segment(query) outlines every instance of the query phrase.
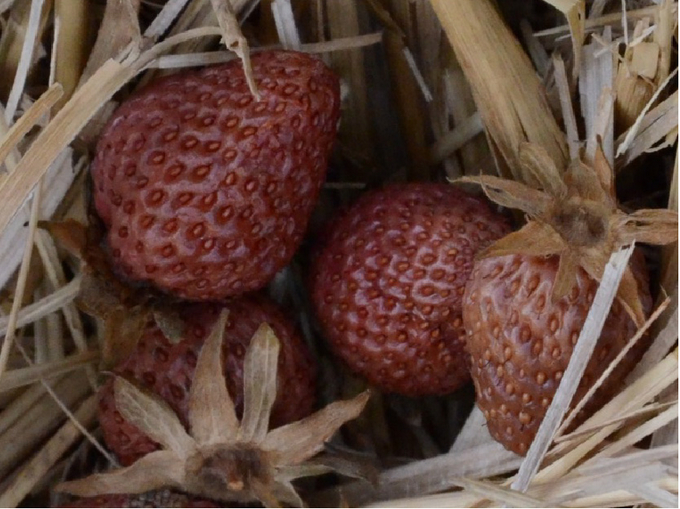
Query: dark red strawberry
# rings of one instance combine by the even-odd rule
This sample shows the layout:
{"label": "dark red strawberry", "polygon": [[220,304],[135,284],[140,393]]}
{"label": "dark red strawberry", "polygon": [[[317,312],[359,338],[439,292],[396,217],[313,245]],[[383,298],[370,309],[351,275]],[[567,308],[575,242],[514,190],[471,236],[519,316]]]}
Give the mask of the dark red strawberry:
{"label": "dark red strawberry", "polygon": [[166,490],[160,490],[134,495],[121,494],[117,495],[101,495],[94,497],[81,498],[60,507],[85,508],[198,508],[217,508],[221,505],[206,499],[202,499]]}
{"label": "dark red strawberry", "polygon": [[291,258],[301,240],[324,179],[329,155],[335,138],[340,106],[338,78],[319,60],[303,53],[275,51],[252,54],[253,72],[262,98],[258,102],[249,91],[240,60],[197,71],[183,72],[155,82],[122,105],[113,116],[101,135],[92,167],[95,205],[108,230],[108,241],[114,265],[130,280],[150,282],[163,290],[191,300],[217,300],[263,287]]}
{"label": "dark red strawberry", "polygon": [[319,319],[334,350],[353,370],[384,390],[408,395],[441,394],[453,391],[469,379],[462,343],[464,336],[461,314],[461,300],[476,252],[509,231],[506,221],[490,209],[484,201],[445,184],[408,184],[391,186],[365,195],[335,223],[327,241],[314,264],[312,274],[313,298]]}
{"label": "dark red strawberry", "polygon": [[[487,419],[488,428],[492,436],[510,450],[522,455],[526,454],[566,369],[598,287],[597,283],[581,269],[577,269],[575,283],[567,295],[552,303],[551,294],[557,271],[559,258],[511,255],[484,259],[477,262],[468,283],[463,306],[463,315],[468,334],[466,346],[471,358],[471,372],[477,395],[477,403]],[[637,331],[637,327],[620,302],[615,301],[608,316],[601,336],[573,400],[573,406],[580,400]],[[582,411],[582,418],[598,409],[616,393],[625,377],[639,359],[648,342],[642,339],[630,351]],[[652,302],[643,258],[640,254],[632,265],[644,310],[649,313]]]}
{"label": "dark red strawberry", "polygon": [[[293,325],[272,303],[261,298],[255,299],[250,298],[231,302],[225,306],[230,311],[223,346],[223,364],[229,392],[232,396],[238,412],[242,412],[243,398],[243,365],[245,352],[255,331],[263,322],[270,325],[281,343],[281,351],[279,359],[277,400],[273,408],[270,426],[275,427],[301,419],[312,413],[315,396],[315,369],[309,352]],[[215,304],[187,304],[180,313],[185,326],[183,340],[172,345],[155,323],[150,324],[130,357],[115,369],[115,373],[138,382],[147,389],[161,396],[187,425],[188,399],[198,354],[220,311],[224,306]],[[123,465],[128,465],[144,455],[157,449],[157,444],[124,419],[116,409],[113,394],[113,378],[102,387],[100,394],[99,420],[107,445],[118,457]]]}

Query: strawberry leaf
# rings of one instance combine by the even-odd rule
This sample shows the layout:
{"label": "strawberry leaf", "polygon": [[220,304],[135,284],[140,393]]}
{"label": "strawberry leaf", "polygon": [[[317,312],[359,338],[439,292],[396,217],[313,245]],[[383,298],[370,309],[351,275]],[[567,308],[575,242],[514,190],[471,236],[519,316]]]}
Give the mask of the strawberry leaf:
{"label": "strawberry leaf", "polygon": [[543,216],[550,208],[554,199],[546,193],[517,182],[492,176],[479,176],[475,177],[464,177],[457,180],[456,182],[480,184],[486,195],[494,202],[505,207],[522,210],[533,218]]}
{"label": "strawberry leaf", "polygon": [[132,353],[142,336],[148,320],[148,309],[139,306],[128,309],[121,305],[117,305],[109,310],[104,321],[104,343],[102,353],[102,368],[108,369],[118,365]]}
{"label": "strawberry leaf", "polygon": [[162,450],[150,453],[128,467],[108,473],[96,474],[83,479],[62,483],[56,487],[57,491],[65,492],[82,497],[90,497],[105,494],[135,494],[166,487],[181,487],[184,481],[184,462],[171,451]]}
{"label": "strawberry leaf", "polygon": [[189,418],[192,435],[201,446],[223,442],[227,443],[233,441],[236,435],[239,425],[232,400],[223,381],[223,372],[221,360],[222,345],[228,312],[223,310],[202,348],[198,358],[194,379],[191,389],[189,403]]}
{"label": "strawberry leaf", "polygon": [[168,306],[159,304],[155,304],[152,311],[155,322],[164,335],[169,341],[172,344],[177,344],[183,339],[185,330],[185,323],[182,319],[176,306]]}
{"label": "strawberry leaf", "polygon": [[121,414],[127,421],[136,426],[151,438],[173,452],[178,458],[186,458],[196,450],[196,443],[187,433],[177,416],[164,400],[153,394],[144,392],[131,383],[121,377],[117,377],[114,383],[114,393],[116,406]]}
{"label": "strawberry leaf", "polygon": [[487,248],[479,252],[477,256],[479,259],[516,254],[523,254],[533,256],[547,256],[561,253],[565,248],[565,243],[561,236],[549,225],[535,221],[529,221],[522,229],[511,233],[500,239]]}
{"label": "strawberry leaf", "polygon": [[678,240],[678,213],[672,210],[656,209],[642,209],[627,215],[618,214],[616,218],[618,239],[623,246],[635,242],[648,243],[658,245],[664,245],[669,244]]}
{"label": "strawberry leaf", "polygon": [[258,442],[262,440],[267,433],[271,411],[276,397],[277,372],[278,356],[280,344],[273,331],[269,325],[263,323],[254,334],[245,357],[244,368],[244,412],[241,426],[240,435],[243,440]]}
{"label": "strawberry leaf", "polygon": [[346,422],[355,418],[359,415],[365,406],[370,396],[369,392],[365,391],[352,399],[331,403],[323,409],[304,419],[273,430],[268,434],[263,443],[263,449],[272,452],[274,465],[293,465],[298,464],[310,458],[322,450],[326,441]]}
{"label": "strawberry leaf", "polygon": [[71,254],[81,260],[84,260],[88,242],[87,227],[81,223],[73,219],[69,219],[62,221],[40,221],[39,226],[49,232],[55,240]]}
{"label": "strawberry leaf", "polygon": [[523,168],[539,182],[543,190],[556,198],[564,198],[567,193],[567,188],[562,179],[561,173],[558,169],[553,160],[545,149],[539,145],[526,142],[521,142],[519,150],[519,161]]}

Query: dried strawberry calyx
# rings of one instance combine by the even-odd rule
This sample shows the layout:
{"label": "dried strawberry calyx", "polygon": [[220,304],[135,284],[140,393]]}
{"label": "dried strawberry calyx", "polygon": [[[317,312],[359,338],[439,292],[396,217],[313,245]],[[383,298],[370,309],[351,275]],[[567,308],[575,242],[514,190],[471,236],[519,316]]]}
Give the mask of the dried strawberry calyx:
{"label": "dried strawberry calyx", "polygon": [[156,395],[144,392],[122,377],[116,379],[114,385],[116,406],[124,418],[161,445],[162,449],[146,455],[130,466],[110,473],[96,474],[85,479],[63,483],[56,489],[81,496],[121,493],[135,494],[161,488],[176,488],[191,494],[226,501],[248,502],[258,500],[269,507],[282,503],[299,506],[303,504],[291,482],[297,478],[328,472],[328,467],[314,462],[312,458],[323,450],[324,444],[342,424],[359,416],[370,396],[365,392],[352,399],[333,403],[308,418],[268,431],[268,423],[276,393],[279,342],[271,328],[264,323],[257,330],[246,353],[244,368],[244,414],[239,423],[223,374],[220,354],[228,312],[223,311],[202,349],[197,361],[194,380],[189,397],[189,433],[182,425],[178,417],[163,400]]}
{"label": "dried strawberry calyx", "polygon": [[67,220],[60,222],[41,221],[40,226],[45,229],[72,255],[80,260],[82,277],[79,293],[75,301],[81,310],[102,322],[104,334],[102,357],[102,368],[107,369],[117,365],[132,352],[140,339],[151,316],[172,344],[177,343],[183,336],[184,323],[177,312],[177,304],[170,296],[158,295],[150,288],[136,288],[124,282],[114,274],[107,255],[102,247],[103,234],[96,225],[96,220],[89,227],[74,220]]}
{"label": "dried strawberry calyx", "polygon": [[[634,242],[662,245],[678,241],[678,215],[675,211],[646,209],[627,214],[618,208],[615,195],[613,172],[602,152],[598,150],[591,166],[579,160],[574,161],[562,175],[544,149],[525,142],[520,148],[520,157],[525,169],[539,184],[542,189],[536,189],[521,183],[492,176],[462,177],[458,182],[479,184],[490,199],[503,206],[521,210],[527,214],[528,220],[525,226],[497,241],[479,254],[480,258],[517,254],[536,256],[558,255],[560,259],[558,271],[552,290],[553,299],[558,300],[569,293],[575,282],[577,268],[581,267],[592,278],[600,282],[607,261],[613,252]],[[645,316],[633,272],[628,266],[619,288],[618,298],[638,326],[644,323]]]}

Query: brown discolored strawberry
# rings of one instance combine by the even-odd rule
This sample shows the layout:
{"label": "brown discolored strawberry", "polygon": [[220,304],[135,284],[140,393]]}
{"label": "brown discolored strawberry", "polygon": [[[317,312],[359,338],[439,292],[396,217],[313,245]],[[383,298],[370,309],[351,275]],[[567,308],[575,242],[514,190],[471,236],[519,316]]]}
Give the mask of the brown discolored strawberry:
{"label": "brown discolored strawberry", "polygon": [[383,390],[411,395],[451,393],[469,379],[462,343],[464,336],[461,314],[462,295],[477,251],[508,232],[508,225],[502,217],[492,211],[484,201],[445,184],[407,184],[391,186],[365,195],[334,223],[326,243],[313,265],[312,276],[313,299],[319,319],[334,351],[355,371]]}
{"label": "brown discolored strawberry", "polygon": [[257,102],[248,89],[241,62],[236,60],[223,65],[177,74],[155,82],[124,103],[113,115],[100,137],[92,167],[95,206],[108,230],[108,242],[115,267],[130,280],[149,282],[165,291],[190,300],[217,300],[263,287],[289,261],[300,242],[325,176],[328,158],[334,142],[340,107],[338,78],[319,60],[306,54],[284,51],[253,53],[252,68],[262,99]]}
{"label": "brown discolored strawberry", "polygon": [[[229,393],[233,398],[238,412],[243,411],[243,366],[246,349],[254,333],[263,322],[269,324],[281,342],[281,353],[278,364],[278,392],[270,423],[273,428],[300,419],[312,413],[315,397],[315,368],[308,350],[291,322],[270,302],[260,297],[237,300],[226,305],[196,303],[183,306],[180,317],[185,324],[184,339],[172,345],[155,323],[150,323],[132,354],[113,371],[157,394],[166,401],[187,426],[189,393],[199,352],[221,309],[225,307],[230,311],[223,346],[223,365]],[[116,409],[111,378],[100,390],[99,421],[107,444],[124,466],[159,448],[157,444],[124,419]]]}
{"label": "brown discolored strawberry", "polygon": [[[523,255],[510,255],[484,259],[477,262],[467,285],[463,307],[463,317],[467,332],[466,348],[470,356],[472,377],[475,384],[478,405],[485,416],[490,434],[508,449],[520,455],[526,454],[549,406],[565,371],[599,285],[580,268],[576,271],[574,287],[563,297],[553,303],[551,295],[559,264],[559,256],[535,257]],[[603,331],[572,402],[572,407],[580,400],[637,331],[637,327],[619,300],[615,301],[605,323]],[[634,346],[584,408],[579,418],[585,418],[613,396],[646,347],[648,342],[643,339]],[[644,260],[640,253],[632,265],[644,311],[650,313],[651,300]]]}
{"label": "brown discolored strawberry", "polygon": [[99,507],[104,508],[216,508],[221,506],[213,501],[202,499],[167,490],[157,490],[135,495],[119,494],[110,494],[91,497],[81,498],[60,507],[84,508],[95,508]]}

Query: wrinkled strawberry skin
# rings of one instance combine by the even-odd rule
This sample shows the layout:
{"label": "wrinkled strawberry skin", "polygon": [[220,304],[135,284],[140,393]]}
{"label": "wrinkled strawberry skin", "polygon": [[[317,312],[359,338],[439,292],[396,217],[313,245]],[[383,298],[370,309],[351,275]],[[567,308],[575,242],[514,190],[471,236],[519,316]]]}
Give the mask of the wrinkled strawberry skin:
{"label": "wrinkled strawberry skin", "polygon": [[382,390],[411,396],[450,393],[469,380],[463,347],[464,333],[462,326],[461,303],[465,285],[477,251],[509,231],[507,222],[483,201],[449,185],[429,184],[394,185],[365,195],[334,223],[325,245],[314,262],[311,287],[318,318],[334,351],[354,371]]}
{"label": "wrinkled strawberry skin", "polygon": [[[225,305],[229,311],[229,320],[225,331],[222,362],[229,392],[240,416],[243,405],[243,365],[245,352],[253,335],[261,323],[269,323],[281,344],[278,368],[277,398],[273,408],[270,426],[275,427],[299,420],[312,412],[316,395],[315,380],[315,368],[309,351],[290,320],[271,302],[259,297],[238,300]],[[188,425],[188,399],[197,359],[204,342],[223,305],[198,303],[187,305],[182,311],[185,328],[184,338],[176,344],[172,345],[155,324],[150,322],[136,349],[128,359],[114,369],[115,373],[138,383],[143,387],[161,396],[179,416],[184,425]],[[123,465],[128,465],[158,448],[157,444],[122,417],[115,406],[112,377],[100,390],[98,415],[105,441]]]}
{"label": "wrinkled strawberry skin", "polygon": [[[475,385],[477,404],[485,416],[490,434],[508,449],[524,456],[535,436],[563,376],[597,290],[597,284],[580,268],[576,274],[576,283],[570,293],[555,303],[551,299],[551,291],[558,267],[558,257],[539,258],[520,255],[511,255],[480,260],[475,266],[467,286],[463,308],[464,323],[468,333],[465,347],[470,355],[471,373]],[[636,332],[636,326],[619,302],[615,301],[607,318],[601,335],[575,395],[572,406],[579,401]],[[597,410],[619,390],[624,379],[637,362],[649,343],[644,337],[631,349],[582,411],[577,422]],[[646,312],[651,309],[651,297],[643,258],[637,253],[633,268]]]}
{"label": "wrinkled strawberry skin", "polygon": [[95,207],[108,230],[108,243],[115,267],[129,280],[149,282],[165,291],[190,300],[217,300],[263,287],[289,261],[300,242],[324,179],[329,157],[335,139],[340,107],[338,78],[319,60],[303,53],[278,51],[255,53],[252,57],[253,72],[263,100],[257,102],[249,91],[240,61],[236,60],[220,66],[180,73],[158,80],[127,101],[115,112],[100,136],[92,166]]}

